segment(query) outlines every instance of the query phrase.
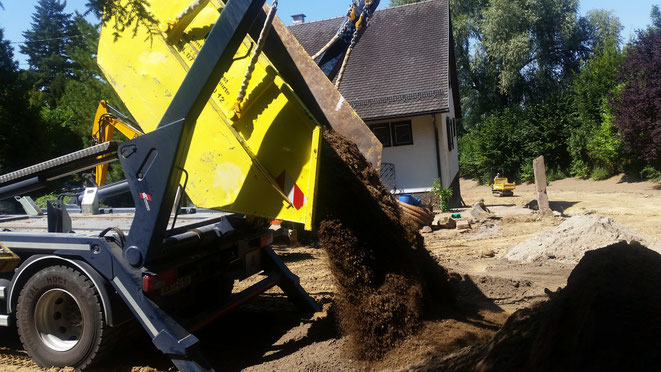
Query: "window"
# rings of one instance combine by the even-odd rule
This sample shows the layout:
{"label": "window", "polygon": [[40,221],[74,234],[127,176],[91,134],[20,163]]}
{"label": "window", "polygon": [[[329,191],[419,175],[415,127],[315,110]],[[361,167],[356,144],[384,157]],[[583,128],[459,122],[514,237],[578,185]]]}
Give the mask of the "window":
{"label": "window", "polygon": [[399,121],[397,122],[376,124],[369,126],[373,133],[377,137],[384,147],[411,145],[413,144],[411,121]]}
{"label": "window", "polygon": [[391,147],[391,140],[389,123],[385,123],[381,124],[370,126],[370,128],[376,137],[377,137],[384,147]]}
{"label": "window", "polygon": [[448,142],[448,151],[452,151],[455,147],[455,143],[454,139],[456,135],[456,122],[454,118],[446,117],[446,134]]}
{"label": "window", "polygon": [[411,122],[409,121],[401,121],[399,122],[395,122],[391,123],[393,134],[393,146],[409,145],[413,145]]}

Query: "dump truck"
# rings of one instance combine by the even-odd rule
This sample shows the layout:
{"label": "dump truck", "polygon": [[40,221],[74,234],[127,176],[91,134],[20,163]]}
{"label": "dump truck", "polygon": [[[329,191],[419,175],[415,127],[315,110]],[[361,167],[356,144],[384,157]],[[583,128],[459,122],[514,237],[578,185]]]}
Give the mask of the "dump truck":
{"label": "dump truck", "polygon": [[513,182],[509,182],[508,178],[504,177],[495,177],[492,186],[492,195],[501,197],[508,196],[513,196],[513,192],[517,185]]}
{"label": "dump truck", "polygon": [[[380,164],[381,145],[315,63],[262,0],[180,0],[152,1],[149,10],[156,23],[118,32],[113,18],[102,27],[98,56],[99,65],[139,125],[125,127],[130,139],[121,143],[109,139],[107,121],[118,119],[103,106],[97,113],[99,141],[94,146],[0,176],[0,198],[16,198],[27,214],[0,216],[0,326],[15,326],[29,356],[40,366],[72,366],[81,371],[108,353],[122,326],[137,321],[160,351],[181,371],[211,370],[201,352],[196,332],[220,316],[277,285],[302,312],[315,312],[320,309],[270,246],[274,236],[267,223],[273,218],[302,224],[307,230],[313,227],[322,130],[333,128],[355,142],[375,168]],[[106,164],[119,160],[126,180],[105,185],[105,179],[97,178],[97,186],[69,195],[75,204],[65,203],[64,196],[49,202],[44,212],[27,195],[65,176],[96,168],[103,174]],[[373,1],[355,2],[344,31],[359,28]],[[106,208],[99,202],[124,192],[130,193],[134,208]],[[234,283],[260,273],[264,278],[237,294],[233,290]],[[184,193],[195,207],[179,205]],[[333,50],[335,61],[343,54]]]}

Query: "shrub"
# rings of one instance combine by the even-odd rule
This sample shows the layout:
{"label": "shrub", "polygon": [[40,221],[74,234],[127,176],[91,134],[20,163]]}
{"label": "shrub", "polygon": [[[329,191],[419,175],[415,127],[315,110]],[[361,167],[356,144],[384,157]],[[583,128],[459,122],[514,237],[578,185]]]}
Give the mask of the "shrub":
{"label": "shrub", "polygon": [[661,171],[656,170],[656,169],[649,165],[645,166],[640,172],[640,174],[641,178],[646,179],[650,179],[656,181],[661,181]]}
{"label": "shrub", "polygon": [[443,211],[445,212],[450,210],[449,205],[449,201],[453,194],[452,189],[447,189],[442,187],[441,183],[439,178],[434,178],[432,186],[431,193],[434,199],[434,203]]}
{"label": "shrub", "polygon": [[610,178],[612,176],[611,172],[607,169],[602,167],[595,167],[591,175],[592,179],[596,181],[603,180]]}
{"label": "shrub", "polygon": [[585,179],[589,178],[590,174],[590,167],[586,164],[584,160],[583,160],[579,158],[577,159],[573,159],[572,162],[570,170],[570,174],[575,177],[579,177],[580,178]]}
{"label": "shrub", "polygon": [[526,160],[528,161],[524,161],[520,169],[519,178],[520,182],[534,182],[534,169],[532,164],[533,160],[531,159]]}
{"label": "shrub", "polygon": [[567,174],[561,169],[560,168],[550,169],[547,166],[546,174],[547,182],[549,182],[567,178]]}
{"label": "shrub", "polygon": [[49,200],[53,200],[57,199],[58,194],[53,193],[49,193],[39,197],[35,200],[35,204],[40,208],[46,208],[47,206],[47,201]]}

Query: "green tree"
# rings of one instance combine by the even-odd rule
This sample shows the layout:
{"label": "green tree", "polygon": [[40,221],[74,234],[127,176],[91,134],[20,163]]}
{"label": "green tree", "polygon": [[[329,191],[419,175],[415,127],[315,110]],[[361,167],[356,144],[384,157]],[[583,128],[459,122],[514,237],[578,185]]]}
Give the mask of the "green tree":
{"label": "green tree", "polygon": [[589,34],[587,39],[592,51],[597,51],[603,47],[606,43],[615,43],[618,47],[621,43],[620,33],[623,29],[618,17],[611,11],[598,9],[588,11],[587,16],[583,21],[587,23],[587,27]]}
{"label": "green tree", "polygon": [[652,21],[652,26],[657,28],[661,28],[661,11],[658,5],[653,5],[650,13],[650,17]]}
{"label": "green tree", "polygon": [[53,106],[57,98],[62,94],[66,81],[71,77],[71,61],[67,52],[67,45],[71,42],[72,34],[72,23],[71,14],[63,12],[67,3],[57,0],[39,0],[32,17],[31,28],[23,33],[26,42],[20,47],[20,51],[28,56],[29,75],[34,82],[35,91],[39,93],[36,98],[41,100]]}
{"label": "green tree", "polygon": [[41,161],[82,148],[82,142],[81,138],[74,129],[73,114],[68,106],[60,104],[67,86],[74,76],[74,63],[69,54],[71,44],[82,36],[74,27],[72,15],[64,12],[66,3],[59,0],[39,0],[32,18],[31,28],[23,33],[26,41],[21,47],[21,51],[28,56],[29,69],[23,73],[32,86],[29,99],[31,110],[39,114],[40,131],[47,140],[42,142],[39,153]]}
{"label": "green tree", "polygon": [[115,37],[119,37],[119,33],[126,30],[128,28],[133,30],[134,36],[140,27],[148,27],[156,23],[156,19],[148,9],[149,5],[149,1],[145,0],[88,0],[87,5],[88,11],[94,14],[105,23],[114,20],[112,26],[115,30]]}
{"label": "green tree", "polygon": [[592,57],[585,63],[580,72],[574,78],[570,91],[573,101],[572,108],[576,119],[572,128],[568,145],[572,160],[571,174],[575,176],[588,177],[595,167],[604,169],[607,173],[612,174],[618,170],[621,153],[617,131],[612,122],[612,116],[607,102],[609,97],[616,89],[618,85],[618,69],[623,59],[623,54],[620,50],[617,36],[611,34],[603,41],[601,46]]}
{"label": "green tree", "polygon": [[4,31],[0,28],[0,174],[28,164],[35,159],[34,154],[39,154],[39,146],[41,142],[41,134],[38,129],[39,122],[38,117],[28,106],[27,94],[29,87],[21,78],[18,68],[18,64],[13,57],[13,50],[8,40],[4,40]]}
{"label": "green tree", "polygon": [[579,70],[582,60],[586,60],[592,50],[593,28],[588,17],[578,16],[578,0],[559,0],[555,1],[537,0],[450,0],[451,15],[463,115],[462,125],[469,128],[477,124],[484,115],[506,107],[539,103],[562,92],[570,84],[573,74]]}
{"label": "green tree", "polygon": [[459,145],[460,168],[464,174],[475,178],[484,183],[489,183],[497,172],[511,179],[528,182],[532,177],[532,159],[544,154],[547,165],[552,173],[558,173],[569,166],[569,157],[566,144],[569,136],[570,118],[566,113],[571,109],[570,100],[564,94],[549,99],[543,103],[534,104],[524,108],[519,106],[505,108],[486,116],[473,128],[460,138]]}
{"label": "green tree", "polygon": [[97,28],[85,20],[81,14],[76,14],[74,21],[74,28],[80,36],[67,47],[67,52],[72,60],[72,78],[67,81],[62,95],[57,99],[57,106],[66,109],[68,113],[67,126],[80,137],[84,139],[85,146],[90,144],[92,124],[97,107],[100,100],[107,100],[111,102],[118,108],[123,109],[120,101],[113,89],[107,81],[96,63],[96,51],[99,39],[99,32]]}

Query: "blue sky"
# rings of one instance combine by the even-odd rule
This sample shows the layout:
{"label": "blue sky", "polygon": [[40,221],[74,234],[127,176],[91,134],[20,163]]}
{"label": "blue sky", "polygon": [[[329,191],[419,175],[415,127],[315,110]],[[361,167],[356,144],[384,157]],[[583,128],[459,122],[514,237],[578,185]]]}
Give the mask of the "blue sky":
{"label": "blue sky", "polygon": [[[635,34],[635,30],[644,28],[650,23],[649,14],[653,4],[661,4],[661,0],[580,0],[581,15],[592,9],[601,9],[612,10],[624,26],[622,36],[625,41]],[[350,0],[279,0],[278,16],[287,24],[291,24],[291,14],[305,13],[308,21],[310,21],[344,15],[350,3]],[[4,29],[6,39],[16,43],[23,40],[21,33],[30,26],[31,15],[38,0],[2,0],[5,9],[0,11],[0,28]],[[86,0],[68,0],[67,5],[67,11],[71,12],[75,10],[84,11]],[[24,68],[24,57],[17,52],[18,44],[14,44],[15,56]],[[381,0],[381,8],[388,6],[389,0]],[[270,3],[273,0],[266,0]]]}

